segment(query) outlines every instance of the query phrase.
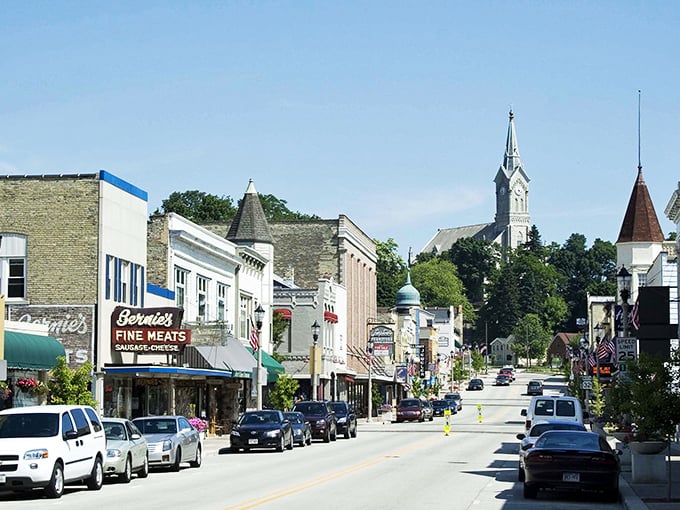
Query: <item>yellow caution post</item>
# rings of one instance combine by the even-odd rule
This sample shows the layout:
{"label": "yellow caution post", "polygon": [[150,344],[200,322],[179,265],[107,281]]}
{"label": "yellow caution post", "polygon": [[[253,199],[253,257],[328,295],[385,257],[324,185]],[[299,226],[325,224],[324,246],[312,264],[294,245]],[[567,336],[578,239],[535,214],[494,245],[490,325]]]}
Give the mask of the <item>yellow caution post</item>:
{"label": "yellow caution post", "polygon": [[445,409],[444,412],[444,419],[445,417],[444,428],[445,436],[448,436],[450,431],[450,426],[451,410],[449,409]]}
{"label": "yellow caution post", "polygon": [[482,406],[481,404],[477,404],[478,418],[478,423],[482,423]]}

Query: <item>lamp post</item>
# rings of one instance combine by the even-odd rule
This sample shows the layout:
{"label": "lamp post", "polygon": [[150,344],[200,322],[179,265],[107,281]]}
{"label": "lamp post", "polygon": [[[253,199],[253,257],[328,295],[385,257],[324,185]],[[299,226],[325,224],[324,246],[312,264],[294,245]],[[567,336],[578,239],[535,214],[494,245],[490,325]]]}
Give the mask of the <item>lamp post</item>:
{"label": "lamp post", "polygon": [[369,339],[367,343],[368,367],[368,387],[367,404],[368,414],[367,419],[367,423],[370,423],[372,418],[372,375],[373,353],[373,340]]}
{"label": "lamp post", "polygon": [[259,303],[254,312],[257,332],[258,345],[257,346],[257,372],[256,370],[257,378],[256,385],[257,389],[256,404],[257,411],[262,409],[262,380],[261,376],[262,364],[262,351],[261,332],[265,311]]}
{"label": "lamp post", "polygon": [[622,306],[623,316],[622,318],[623,334],[624,339],[628,337],[628,300],[630,297],[630,285],[632,277],[631,273],[623,265],[617,275],[617,280],[620,290],[620,294],[622,301]]}
{"label": "lamp post", "polygon": [[450,390],[452,393],[454,390],[454,359],[455,353],[452,349],[449,354],[449,361],[451,370],[450,385],[451,389]]}
{"label": "lamp post", "polygon": [[311,400],[317,400],[317,375],[319,367],[317,366],[318,360],[317,352],[318,346],[318,341],[320,329],[320,326],[316,320],[315,320],[311,327],[313,342],[311,350],[310,361],[311,368],[310,373],[312,381],[312,391]]}

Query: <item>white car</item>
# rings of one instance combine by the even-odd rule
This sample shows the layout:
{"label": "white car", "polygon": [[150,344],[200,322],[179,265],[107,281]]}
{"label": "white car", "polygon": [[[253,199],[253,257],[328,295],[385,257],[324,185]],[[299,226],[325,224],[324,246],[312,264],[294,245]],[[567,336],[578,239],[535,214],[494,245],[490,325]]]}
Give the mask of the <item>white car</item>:
{"label": "white car", "polygon": [[149,467],[147,447],[147,442],[143,435],[131,421],[123,418],[103,418],[103,424],[107,441],[107,452],[104,467],[105,475],[117,475],[118,480],[124,483],[129,483],[134,472],[141,478],[147,478],[149,471]]}
{"label": "white car", "polygon": [[190,423],[185,416],[148,416],[135,419],[131,422],[142,432],[147,441],[149,465],[153,467],[167,467],[174,471],[180,471],[180,463],[187,462],[193,467],[200,467],[202,462],[202,444],[199,432]]}
{"label": "white car", "polygon": [[520,440],[519,457],[519,464],[518,481],[523,482],[525,478],[524,464],[524,460],[527,454],[528,450],[532,448],[538,439],[544,432],[552,430],[566,430],[587,431],[583,424],[568,421],[558,420],[542,420],[534,422],[527,434],[519,433],[516,437]]}
{"label": "white car", "polygon": [[63,495],[65,483],[85,483],[90,490],[100,490],[103,483],[103,464],[106,453],[106,438],[100,418],[91,407],[75,405],[47,405],[15,408],[0,411],[0,457],[3,469],[0,473],[0,490],[15,491],[43,488],[47,498],[58,498]]}

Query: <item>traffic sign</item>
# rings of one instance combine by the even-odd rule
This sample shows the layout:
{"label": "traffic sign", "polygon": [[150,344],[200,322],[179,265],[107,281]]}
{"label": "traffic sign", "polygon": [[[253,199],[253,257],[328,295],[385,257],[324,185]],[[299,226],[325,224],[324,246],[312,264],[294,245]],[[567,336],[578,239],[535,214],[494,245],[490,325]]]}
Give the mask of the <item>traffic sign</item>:
{"label": "traffic sign", "polygon": [[581,389],[586,390],[592,390],[593,386],[593,381],[592,377],[588,376],[584,376],[581,380]]}
{"label": "traffic sign", "polygon": [[619,364],[637,360],[638,355],[637,342],[637,338],[625,337],[616,337],[616,359]]}

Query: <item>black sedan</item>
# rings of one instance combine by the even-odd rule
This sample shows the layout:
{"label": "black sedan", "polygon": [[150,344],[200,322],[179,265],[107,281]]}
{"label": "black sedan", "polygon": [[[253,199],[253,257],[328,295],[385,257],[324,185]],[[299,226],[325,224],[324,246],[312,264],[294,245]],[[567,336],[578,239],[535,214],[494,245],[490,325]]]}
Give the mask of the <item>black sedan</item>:
{"label": "black sedan", "polygon": [[285,449],[293,449],[294,441],[292,427],[290,421],[286,419],[281,411],[275,410],[263,410],[261,411],[248,411],[241,415],[230,434],[230,446],[232,451],[238,451],[242,449],[246,451],[256,448],[273,448],[282,453]]}
{"label": "black sedan", "polygon": [[445,411],[449,410],[451,414],[457,414],[457,406],[455,403],[442,399],[440,400],[436,400],[432,401],[432,405],[434,412],[434,416],[444,416]]}
{"label": "black sedan", "polygon": [[357,437],[357,421],[355,412],[350,404],[344,401],[331,401],[331,407],[334,411],[337,422],[337,434],[343,434],[346,439]]}
{"label": "black sedan", "polygon": [[498,386],[509,386],[511,381],[509,377],[506,375],[500,374],[496,377],[495,381],[495,385]]}
{"label": "black sedan", "polygon": [[578,490],[592,490],[603,491],[608,500],[618,501],[620,463],[617,451],[612,450],[607,441],[596,433],[583,431],[552,430],[544,433],[539,437],[534,446],[528,451],[524,461],[525,478],[524,483],[524,497],[530,499],[536,498],[539,489]]}
{"label": "black sedan", "polygon": [[303,447],[306,445],[310,445],[312,441],[312,435],[310,423],[301,412],[284,412],[284,416],[291,424],[293,430],[294,442]]}

